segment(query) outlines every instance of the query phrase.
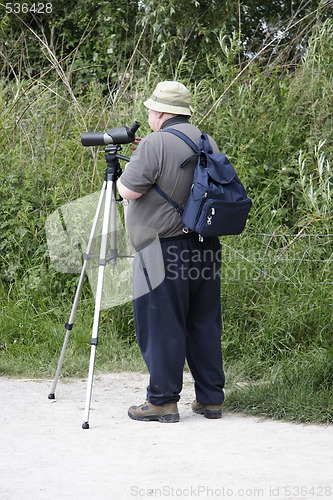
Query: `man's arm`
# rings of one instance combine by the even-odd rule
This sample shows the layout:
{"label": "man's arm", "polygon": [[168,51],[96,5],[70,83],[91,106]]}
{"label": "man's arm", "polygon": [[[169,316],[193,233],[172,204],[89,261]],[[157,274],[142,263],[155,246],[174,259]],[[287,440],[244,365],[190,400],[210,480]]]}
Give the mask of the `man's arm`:
{"label": "man's arm", "polygon": [[129,189],[122,184],[120,179],[118,179],[117,184],[118,191],[120,195],[123,199],[129,200],[133,200],[138,198],[143,195],[141,194],[143,193],[138,193]]}

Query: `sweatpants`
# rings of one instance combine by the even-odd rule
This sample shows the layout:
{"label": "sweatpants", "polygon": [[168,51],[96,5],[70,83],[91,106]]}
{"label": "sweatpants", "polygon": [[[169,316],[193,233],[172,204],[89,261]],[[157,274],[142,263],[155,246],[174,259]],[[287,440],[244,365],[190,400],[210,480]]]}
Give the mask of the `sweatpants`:
{"label": "sweatpants", "polygon": [[[193,377],[196,399],[199,403],[219,405],[223,403],[224,397],[223,389],[225,380],[222,364],[221,339],[221,308],[220,291],[221,247],[218,238],[206,238],[200,243],[197,233],[175,238],[160,239],[161,251],[164,263],[165,279],[153,290],[149,283],[150,277],[146,274],[149,292],[133,300],[134,316],[138,344],[150,375],[149,385],[147,389],[147,400],[156,406],[179,401],[183,383],[183,368],[186,360]],[[145,271],[144,255],[138,252],[135,257],[140,259],[141,270]]]}

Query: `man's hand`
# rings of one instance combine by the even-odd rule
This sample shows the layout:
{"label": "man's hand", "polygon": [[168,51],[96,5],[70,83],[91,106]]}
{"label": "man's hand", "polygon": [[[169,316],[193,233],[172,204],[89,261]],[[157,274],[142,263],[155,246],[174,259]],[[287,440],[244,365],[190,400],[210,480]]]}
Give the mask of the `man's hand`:
{"label": "man's hand", "polygon": [[[138,193],[131,190],[127,188],[121,183],[121,179],[118,179],[117,184],[118,191],[121,197],[126,200],[133,200],[138,198],[142,196],[142,193]],[[134,144],[134,146],[130,146],[130,150],[134,151],[136,150],[139,143],[140,143],[141,139],[140,137],[136,137],[132,144]],[[125,168],[126,170],[126,165]]]}
{"label": "man's hand", "polygon": [[136,147],[132,146],[129,148],[133,151],[134,151],[138,148],[136,146],[138,145],[142,138],[138,137],[137,138],[136,136],[135,141],[133,141],[133,143],[135,146]]}

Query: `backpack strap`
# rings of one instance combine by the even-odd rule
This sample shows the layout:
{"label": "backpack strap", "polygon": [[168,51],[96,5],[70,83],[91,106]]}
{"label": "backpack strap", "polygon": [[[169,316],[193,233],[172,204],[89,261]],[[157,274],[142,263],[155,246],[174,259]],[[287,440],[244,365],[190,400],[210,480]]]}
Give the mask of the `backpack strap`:
{"label": "backpack strap", "polygon": [[195,151],[195,155],[193,155],[180,165],[181,169],[193,156],[198,156],[202,150],[205,154],[214,152],[213,151],[212,147],[209,141],[208,135],[204,132],[200,131],[200,138],[197,145],[184,133],[176,129],[169,128],[162,131],[164,132],[168,132],[179,137],[184,141]]}
{"label": "backpack strap", "polygon": [[[169,128],[162,131],[164,132],[168,132],[172,134],[177,136],[184,141],[194,150],[196,154],[192,155],[183,162],[180,166],[182,169],[189,161],[191,159],[198,154],[198,148],[194,142],[185,134],[175,129]],[[183,207],[170,198],[155,182],[152,186],[160,196],[161,196],[165,199],[173,206],[181,217],[184,210]]]}
{"label": "backpack strap", "polygon": [[163,132],[167,132],[177,136],[187,143],[197,154],[198,152],[198,148],[197,146],[187,135],[180,131],[175,129],[169,128],[165,129],[164,128]]}
{"label": "backpack strap", "polygon": [[178,213],[181,216],[184,210],[183,207],[170,198],[156,183],[151,186],[156,190],[156,192],[169,202],[175,209]]}

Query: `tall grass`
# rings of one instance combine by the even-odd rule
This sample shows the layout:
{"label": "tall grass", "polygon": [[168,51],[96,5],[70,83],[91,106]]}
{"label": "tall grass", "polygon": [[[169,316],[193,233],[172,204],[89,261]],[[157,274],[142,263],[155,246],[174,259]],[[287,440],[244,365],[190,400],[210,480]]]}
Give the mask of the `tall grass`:
{"label": "tall grass", "polygon": [[[332,203],[332,118],[329,112],[332,95],[332,52],[326,49],[331,46],[333,26],[330,20],[320,29],[315,30],[303,63],[291,74],[276,66],[262,68],[254,64],[235,84],[200,126],[213,135],[235,165],[254,203],[246,229],[242,236],[223,238],[222,290],[223,330],[222,342],[228,389],[226,405],[236,410],[249,410],[260,414],[305,421],[332,422]],[[103,148],[84,148],[80,142],[81,133],[87,130],[98,131],[132,123],[135,118],[142,123],[139,133],[142,137],[149,132],[143,100],[161,78],[171,78],[168,73],[151,67],[149,74],[128,80],[123,74],[110,94],[100,84],[92,84],[83,92],[76,95],[68,89],[70,78],[51,83],[2,80],[0,87],[0,155],[1,159],[0,182],[1,211],[0,272],[0,374],[14,376],[53,377],[64,336],[64,324],[68,319],[78,280],[78,275],[57,273],[50,264],[44,227],[46,219],[57,207],[101,188],[105,166]],[[96,364],[99,370],[145,369],[136,344],[131,303],[101,312],[100,335]],[[61,375],[83,376],[87,372],[94,304],[93,295],[87,281],[83,290]],[[235,67],[222,56],[210,61],[211,73],[199,82],[192,82],[184,61],[179,62],[180,77],[191,88],[195,110],[192,121],[199,124],[210,105],[215,102],[237,73]],[[122,153],[130,156],[129,146],[124,146]]]}
{"label": "tall grass", "polygon": [[332,423],[333,375],[333,351],[318,347],[301,354],[294,352],[277,363],[258,380],[244,383],[247,379],[249,367],[246,358],[242,359],[243,380],[238,379],[241,372],[239,364],[236,377],[233,373],[233,383],[228,394],[226,405],[230,410],[243,411],[249,414],[307,423]]}

